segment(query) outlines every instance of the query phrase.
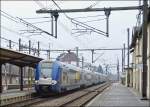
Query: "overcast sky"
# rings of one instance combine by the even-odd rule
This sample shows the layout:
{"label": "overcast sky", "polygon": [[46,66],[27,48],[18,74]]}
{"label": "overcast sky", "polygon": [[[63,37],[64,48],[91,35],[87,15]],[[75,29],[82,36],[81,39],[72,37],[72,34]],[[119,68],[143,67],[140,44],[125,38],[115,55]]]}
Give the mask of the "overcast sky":
{"label": "overcast sky", "polygon": [[[109,34],[110,33],[109,37],[106,37],[102,35],[93,32],[91,33],[87,32],[82,34],[83,35],[77,36],[80,34],[72,34],[73,31],[70,29],[77,28],[71,22],[64,14],[59,14],[58,23],[58,38],[56,39],[46,34],[29,36],[31,34],[24,34],[22,35],[16,34],[5,29],[8,28],[19,33],[21,33],[20,29],[21,30],[25,29],[26,27],[22,27],[20,26],[24,26],[19,23],[16,23],[3,17],[2,18],[2,37],[18,42],[18,38],[22,38],[24,43],[27,43],[30,38],[33,44],[34,41],[34,46],[36,46],[36,42],[40,40],[41,46],[41,48],[46,49],[48,49],[50,44],[51,49],[73,49],[78,46],[78,47],[82,49],[85,48],[119,48],[123,47],[123,43],[127,43],[127,28],[130,28],[130,31],[132,31],[132,27],[135,26],[137,19],[136,21],[136,16],[139,12],[137,10],[133,10],[131,11],[119,11],[111,12],[110,19],[110,24],[109,28],[110,30]],[[43,8],[54,9],[58,9],[54,4],[53,2],[49,1],[41,1],[37,2],[33,1],[21,1],[23,2],[15,1],[2,1],[1,4],[1,10],[15,17],[26,18],[45,17],[50,17],[50,14],[36,14],[36,10]],[[56,2],[62,9],[85,8],[86,8],[95,3],[97,3],[93,8],[113,7],[130,6],[136,6],[138,5],[138,1],[56,1]],[[116,64],[117,60],[117,56],[118,57],[120,61],[120,66],[121,64],[121,51],[96,51],[94,55],[94,59],[96,59],[99,55],[103,54],[95,63],[96,65],[105,63],[112,64]],[[66,13],[68,16],[73,18],[76,17],[83,17],[88,16],[103,15],[98,17],[77,19],[78,20],[82,22],[93,20],[101,19],[105,19],[104,12],[88,12],[86,13]],[[106,24],[105,26],[106,21],[104,20],[101,20],[97,21],[86,23],[87,24],[101,30],[106,31]],[[51,32],[51,23],[49,22],[45,22],[43,23],[33,24],[35,25],[46,31]],[[91,62],[91,52],[80,52],[80,57],[82,54],[85,58],[86,63],[87,62]],[[42,21],[50,21],[50,18],[47,18],[43,19],[23,19],[31,23]],[[59,54],[53,53],[52,52],[52,57],[55,57]],[[43,52],[43,55],[40,57],[45,57]],[[116,67],[113,71],[114,73],[116,69]],[[5,46],[5,43],[1,44]]]}

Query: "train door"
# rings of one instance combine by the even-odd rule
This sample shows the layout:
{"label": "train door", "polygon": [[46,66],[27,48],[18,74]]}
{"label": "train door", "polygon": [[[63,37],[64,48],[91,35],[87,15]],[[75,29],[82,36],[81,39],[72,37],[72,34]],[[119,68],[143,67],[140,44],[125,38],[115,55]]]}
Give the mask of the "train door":
{"label": "train door", "polygon": [[63,85],[67,85],[68,83],[68,70],[65,68],[62,69],[61,78],[61,84]]}
{"label": "train door", "polygon": [[70,85],[76,84],[75,83],[75,81],[76,71],[75,71],[71,69],[70,69],[68,73],[69,86]]}

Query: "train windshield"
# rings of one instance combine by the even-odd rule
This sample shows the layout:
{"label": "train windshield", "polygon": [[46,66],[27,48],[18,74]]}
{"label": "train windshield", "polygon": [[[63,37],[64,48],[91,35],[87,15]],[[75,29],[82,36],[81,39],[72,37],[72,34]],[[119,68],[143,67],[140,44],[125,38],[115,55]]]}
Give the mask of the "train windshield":
{"label": "train windshield", "polygon": [[41,76],[44,78],[50,78],[51,77],[52,67],[52,63],[48,62],[43,62],[45,63],[41,63]]}

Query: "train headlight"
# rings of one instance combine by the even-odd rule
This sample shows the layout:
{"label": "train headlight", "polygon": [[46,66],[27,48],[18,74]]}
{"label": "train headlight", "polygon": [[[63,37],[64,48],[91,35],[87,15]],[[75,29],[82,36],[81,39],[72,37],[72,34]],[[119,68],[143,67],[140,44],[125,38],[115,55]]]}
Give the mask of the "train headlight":
{"label": "train headlight", "polygon": [[35,84],[38,84],[38,81],[36,79]]}
{"label": "train headlight", "polygon": [[58,84],[57,83],[57,81],[53,80],[51,81],[52,85]]}

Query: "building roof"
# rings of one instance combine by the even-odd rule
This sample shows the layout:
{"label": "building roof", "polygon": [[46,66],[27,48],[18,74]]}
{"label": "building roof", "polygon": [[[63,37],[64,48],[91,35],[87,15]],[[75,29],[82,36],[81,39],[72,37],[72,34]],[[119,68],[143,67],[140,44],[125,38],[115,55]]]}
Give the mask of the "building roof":
{"label": "building roof", "polygon": [[130,47],[131,50],[134,46],[135,48],[136,42],[136,40],[141,37],[138,36],[141,35],[142,31],[142,28],[140,27],[133,27],[132,34],[132,41]]}
{"label": "building roof", "polygon": [[64,53],[59,56],[58,57],[59,61],[64,62],[76,61],[75,62],[77,61],[77,55],[76,54],[72,52],[67,52],[69,53]]}
{"label": "building roof", "polygon": [[8,49],[2,48],[0,48],[0,62],[1,64],[8,63],[15,65],[20,66],[22,67],[27,66],[35,68],[36,63],[37,63],[43,59],[38,57],[37,57],[23,53]]}
{"label": "building roof", "polygon": [[[141,37],[138,36],[142,34],[142,25],[139,27],[135,27],[133,28],[132,37],[132,41],[130,47],[130,49],[134,48],[136,44],[137,39]],[[148,23],[150,23],[150,9],[149,7],[148,14]],[[132,52],[133,52],[133,51],[132,50]]]}

